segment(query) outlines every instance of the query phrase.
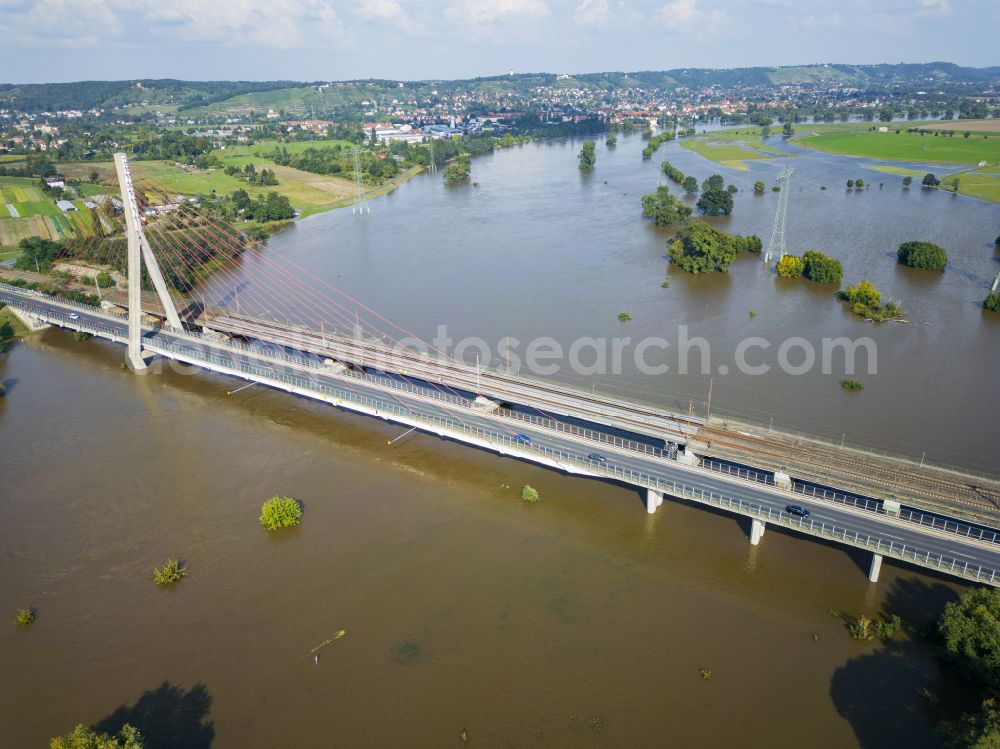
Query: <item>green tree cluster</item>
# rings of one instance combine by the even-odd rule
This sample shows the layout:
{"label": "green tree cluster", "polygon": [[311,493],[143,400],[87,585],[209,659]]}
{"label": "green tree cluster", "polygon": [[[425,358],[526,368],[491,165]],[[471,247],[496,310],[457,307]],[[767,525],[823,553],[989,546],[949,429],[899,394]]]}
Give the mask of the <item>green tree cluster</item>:
{"label": "green tree cluster", "polygon": [[897,252],[899,262],[913,268],[935,270],[944,270],[948,260],[947,252],[938,245],[924,241],[907,241],[900,245]]}
{"label": "green tree cluster", "polygon": [[1000,715],[995,696],[1000,687],[1000,588],[973,588],[963,593],[959,600],[947,604],[938,622],[938,628],[947,656],[970,677],[989,690],[978,712],[966,715],[943,726],[942,733],[949,749],[966,749],[970,747],[981,749],[994,749],[1000,745]]}
{"label": "green tree cluster", "polygon": [[841,262],[816,250],[809,250],[802,255],[803,265],[803,276],[817,283],[840,283],[843,276],[843,270]]}
{"label": "green tree cluster", "polygon": [[471,174],[471,160],[467,157],[463,156],[456,159],[446,167],[443,173],[444,182],[450,185],[455,185],[468,180]]}
{"label": "green tree cluster", "polygon": [[655,193],[641,196],[641,201],[644,216],[652,217],[654,225],[666,227],[674,226],[684,222],[692,213],[692,209],[671,194],[666,186],[660,186]]}
{"label": "green tree cluster", "polygon": [[36,236],[22,238],[18,244],[21,254],[16,264],[17,269],[33,271],[47,272],[51,265],[60,255],[63,249],[63,243]]}
{"label": "green tree cluster", "polygon": [[983,304],[984,309],[993,312],[1000,312],[1000,291],[992,292],[984,299]]}
{"label": "green tree cluster", "polygon": [[606,137],[606,146],[611,147],[615,147],[617,143],[617,136],[613,134]]}
{"label": "green tree cluster", "polygon": [[668,246],[668,255],[673,262],[684,270],[693,274],[718,271],[725,272],[738,253],[743,252],[760,252],[761,240],[754,235],[744,236],[733,235],[717,229],[702,221],[695,221],[678,233]]}
{"label": "green tree cluster", "polygon": [[699,188],[697,180],[694,176],[688,175],[683,180],[682,186],[686,194],[691,195],[697,194]]}
{"label": "green tree cluster", "polygon": [[287,527],[292,527],[300,524],[302,515],[301,505],[296,499],[285,496],[274,496],[263,503],[259,520],[260,524],[268,531],[272,531]]}
{"label": "green tree cluster", "polygon": [[764,181],[755,181],[753,188],[755,194],[764,194],[766,187]]}
{"label": "green tree cluster", "polygon": [[594,168],[596,164],[596,146],[595,141],[588,140],[584,142],[583,146],[578,156],[579,166],[580,170],[590,170]]}
{"label": "green tree cluster", "polygon": [[804,272],[805,264],[802,258],[794,255],[786,255],[777,262],[776,271],[780,277],[789,278],[799,278]]}
{"label": "green tree cluster", "polygon": [[725,190],[710,189],[703,192],[696,204],[698,208],[703,214],[714,216],[731,214],[733,209],[734,201],[731,193]]}
{"label": "green tree cluster", "polygon": [[674,138],[674,134],[673,130],[666,130],[660,134],[649,139],[649,142],[642,152],[643,160],[648,160],[662,144]]}
{"label": "green tree cluster", "polygon": [[896,302],[890,300],[883,303],[881,292],[869,281],[863,280],[855,285],[850,285],[841,293],[840,297],[851,304],[853,313],[863,318],[879,322],[899,317],[903,312]]}
{"label": "green tree cluster", "polygon": [[675,167],[668,161],[664,160],[661,165],[661,170],[669,179],[678,184],[683,184],[686,176],[679,169]]}
{"label": "green tree cluster", "polygon": [[186,568],[182,567],[178,560],[168,559],[164,566],[158,569],[154,567],[153,574],[154,582],[160,587],[175,584],[188,574]]}
{"label": "green tree cluster", "polygon": [[144,745],[142,736],[136,728],[128,724],[123,725],[117,735],[113,736],[97,731],[82,724],[78,724],[71,734],[53,738],[50,742],[50,749],[143,749]]}

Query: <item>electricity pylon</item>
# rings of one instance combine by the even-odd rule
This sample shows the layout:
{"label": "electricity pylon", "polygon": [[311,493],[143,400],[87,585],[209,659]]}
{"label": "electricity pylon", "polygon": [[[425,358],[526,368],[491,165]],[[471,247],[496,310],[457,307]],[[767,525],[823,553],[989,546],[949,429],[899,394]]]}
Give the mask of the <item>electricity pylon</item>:
{"label": "electricity pylon", "polygon": [[353,163],[355,187],[355,203],[352,207],[352,215],[356,211],[362,215],[367,211],[370,215],[370,207],[365,199],[365,193],[360,164],[360,156],[363,151],[359,147],[351,150],[353,158]]}
{"label": "electricity pylon", "polygon": [[789,192],[788,187],[794,169],[787,167],[780,172],[778,177],[779,195],[772,231],[768,245],[761,257],[765,263],[769,263],[772,258],[782,258],[786,253],[785,231],[786,227],[788,196]]}
{"label": "electricity pylon", "polygon": [[141,324],[142,308],[141,289],[143,261],[163,308],[167,324],[179,330],[182,326],[172,298],[169,294],[164,278],[145,234],[137,204],[128,161],[125,153],[115,153],[114,160],[119,181],[126,224],[128,289],[128,357],[135,370],[145,369],[146,365],[141,354]]}

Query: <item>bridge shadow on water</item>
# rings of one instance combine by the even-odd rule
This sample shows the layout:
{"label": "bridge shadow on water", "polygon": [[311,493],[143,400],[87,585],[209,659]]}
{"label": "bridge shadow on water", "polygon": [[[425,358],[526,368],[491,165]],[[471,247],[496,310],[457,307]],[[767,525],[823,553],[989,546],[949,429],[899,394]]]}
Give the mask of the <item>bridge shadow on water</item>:
{"label": "bridge shadow on water", "polygon": [[164,681],[158,688],[144,692],[132,706],[123,705],[94,726],[96,730],[115,735],[125,723],[138,728],[142,735],[144,749],[210,749],[214,739],[214,723],[208,719],[212,698],[205,684],[196,684],[187,690]]}

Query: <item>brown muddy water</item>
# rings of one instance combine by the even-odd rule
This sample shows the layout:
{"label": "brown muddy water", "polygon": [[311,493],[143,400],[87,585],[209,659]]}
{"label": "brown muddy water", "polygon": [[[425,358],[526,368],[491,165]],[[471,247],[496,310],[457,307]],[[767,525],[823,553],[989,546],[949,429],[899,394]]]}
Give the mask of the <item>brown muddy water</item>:
{"label": "brown muddy water", "polygon": [[[145,727],[149,747],[459,747],[463,728],[471,746],[710,746],[833,747],[936,746],[934,723],[968,706],[972,696],[922,636],[958,585],[888,564],[877,586],[867,583],[864,558],[773,530],[754,548],[735,519],[674,502],[647,517],[638,494],[622,486],[565,476],[416,433],[387,446],[403,429],[255,387],[229,396],[233,381],[166,371],[141,377],[119,370],[123,349],[49,330],[0,357],[0,376],[9,392],[0,402],[0,730],[3,747],[40,747],[80,722],[111,728],[127,720]],[[644,164],[638,135],[599,153],[592,176],[575,169],[579,140],[533,144],[474,160],[474,186],[446,190],[439,175],[417,177],[374,204],[364,221],[343,210],[308,219],[272,240],[266,252],[287,256],[426,338],[446,324],[452,337],[552,336],[567,346],[577,336],[675,336],[681,322],[712,343],[711,373],[581,377],[562,370],[557,378],[667,406],[703,410],[708,379],[715,375],[713,411],[775,425],[994,471],[1000,324],[978,308],[999,265],[990,244],[1000,229],[999,207],[942,193],[900,189],[899,177],[868,170],[865,162],[811,152],[728,170],[670,143]],[[780,280],[753,258],[738,259],[728,274],[694,278],[672,270],[670,289],[662,289],[666,233],[639,219],[638,196],[653,189],[664,158],[700,180],[717,171],[739,187],[735,214],[719,225],[768,238],[776,194],[751,195],[754,180],[771,181],[785,163],[796,167],[789,209],[790,250],[822,249],[844,260],[847,283],[867,277],[911,310],[911,324],[877,327],[857,322],[826,287]],[[838,373],[755,377],[717,372],[747,334],[770,338],[872,335],[879,347],[878,371],[860,394],[841,393]],[[909,636],[894,644],[855,644],[831,609],[848,615],[900,613]],[[894,263],[894,247],[910,238],[936,240],[952,253],[946,274],[917,274]],[[260,503],[275,493],[293,495],[306,504],[302,527],[271,536],[257,525]],[[171,556],[184,559],[191,574],[171,591],[154,587],[150,570]],[[11,624],[17,607],[35,607],[38,621],[24,632]],[[840,189],[846,179],[862,176],[873,186],[859,195]],[[526,506],[518,496],[525,482],[540,490],[542,503]],[[308,652],[343,628],[348,634],[323,648],[317,665]],[[243,271],[249,286],[266,282],[249,261]],[[925,686],[944,700],[937,707],[918,694]]]}
{"label": "brown muddy water", "polygon": [[[749,546],[744,528],[732,518],[670,501],[649,517],[636,493],[622,486],[571,477],[418,434],[388,445],[403,429],[258,388],[227,396],[234,383],[215,376],[165,372],[138,377],[119,369],[124,349],[48,330],[0,357],[8,397],[0,401],[0,720],[4,747],[40,747],[78,722],[111,727],[127,720],[145,727],[150,747],[460,747],[463,728],[471,746],[715,746],[828,747],[936,746],[934,722],[970,704],[962,681],[939,666],[931,646],[917,635],[960,590],[956,585],[889,564],[871,586],[859,560],[844,551],[769,530],[758,548]],[[912,626],[910,638],[891,645],[854,643],[830,609],[852,615],[897,612]],[[260,503],[275,492],[299,497],[306,507],[302,527],[270,536],[257,525]],[[173,590],[155,588],[150,569],[170,557],[184,559],[191,574]],[[16,607],[35,607],[38,621],[25,631],[11,624]],[[527,506],[518,496],[524,482],[539,489],[543,501]],[[308,652],[342,628],[347,635],[323,648],[317,665]],[[916,693],[925,686],[945,702],[936,707]]]}

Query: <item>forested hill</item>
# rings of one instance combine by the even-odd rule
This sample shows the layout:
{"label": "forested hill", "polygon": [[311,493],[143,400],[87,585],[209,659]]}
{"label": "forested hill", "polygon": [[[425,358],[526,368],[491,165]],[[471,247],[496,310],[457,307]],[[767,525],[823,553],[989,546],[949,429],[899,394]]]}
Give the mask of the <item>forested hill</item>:
{"label": "forested hill", "polygon": [[305,98],[318,100],[319,108],[355,103],[370,95],[388,94],[429,96],[431,92],[484,94],[493,93],[527,94],[537,87],[580,88],[607,91],[636,87],[666,91],[714,86],[764,89],[784,85],[846,86],[864,89],[933,90],[953,91],[972,85],[987,86],[1000,83],[1000,67],[972,68],[945,62],[906,64],[852,65],[838,64],[720,69],[690,68],[663,71],[611,72],[565,75],[530,73],[447,81],[433,80],[407,82],[401,88],[398,80],[347,81],[324,88],[321,82],[272,81],[268,82],[237,81],[191,82],[175,80],[92,81],[44,84],[0,84],[0,107],[11,106],[22,111],[53,111],[63,109],[114,109],[127,105],[169,105],[181,110],[223,109],[230,106],[260,108]]}
{"label": "forested hill", "polygon": [[130,104],[189,105],[209,104],[247,93],[268,91],[302,85],[291,81],[258,82],[240,81],[193,82],[168,79],[154,80],[108,81],[85,81],[65,83],[25,84],[0,84],[0,106],[13,106],[22,111],[48,111],[97,108],[114,109]]}

